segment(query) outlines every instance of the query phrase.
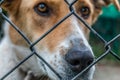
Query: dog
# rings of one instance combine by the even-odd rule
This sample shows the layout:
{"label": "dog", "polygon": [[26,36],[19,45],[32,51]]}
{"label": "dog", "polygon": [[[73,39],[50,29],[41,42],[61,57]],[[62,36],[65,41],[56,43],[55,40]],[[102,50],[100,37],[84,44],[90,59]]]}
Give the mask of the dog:
{"label": "dog", "polygon": [[[77,19],[74,15],[72,15],[63,22],[54,30],[50,33],[43,39],[37,43],[34,47],[36,51],[42,58],[46,60],[47,63],[51,65],[52,68],[61,76],[62,76],[63,80],[70,80],[84,69],[94,61],[94,55],[90,45],[89,45],[88,41],[89,37],[89,33],[90,31],[85,27],[81,21]],[[6,10],[8,12],[9,18],[14,24],[18,26],[18,27],[29,39],[32,42],[36,41],[41,36],[46,32],[53,26],[68,14],[70,13],[69,7],[67,3],[63,0],[5,0],[2,4],[2,8]],[[30,47],[26,42],[20,35],[11,25],[6,22],[5,21],[4,27],[5,35],[1,42],[0,43],[0,78],[1,78],[21,61],[26,57],[32,53],[30,49],[28,48]],[[51,69],[36,56],[34,55],[8,76],[4,79],[7,80],[40,80],[42,76],[46,76],[45,80],[51,79],[52,80],[59,80],[59,79],[51,70]],[[98,16],[101,14],[103,6],[107,6],[111,4],[112,2],[120,11],[118,0],[78,0],[73,6],[73,8],[76,14],[80,16],[90,25],[91,25],[96,21]],[[92,80],[95,69],[95,66],[93,66],[80,77],[79,80]],[[67,0],[69,4],[74,0]]]}

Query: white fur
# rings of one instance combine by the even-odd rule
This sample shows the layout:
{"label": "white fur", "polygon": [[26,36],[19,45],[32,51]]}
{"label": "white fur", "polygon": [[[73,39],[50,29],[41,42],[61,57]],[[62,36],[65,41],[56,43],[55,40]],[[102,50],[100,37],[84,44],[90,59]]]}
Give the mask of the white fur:
{"label": "white fur", "polygon": [[[9,28],[7,23],[4,25],[6,26],[5,29],[5,34],[6,36],[2,39],[2,43],[0,43],[0,78],[1,78],[9,71],[15,66],[17,61],[16,60],[16,55],[13,49],[13,45],[12,45],[8,35],[8,32]],[[12,80],[17,77],[18,77],[18,80],[22,80],[21,79],[19,75],[19,72],[16,71],[16,73],[14,73],[8,77],[7,78],[6,80]]]}

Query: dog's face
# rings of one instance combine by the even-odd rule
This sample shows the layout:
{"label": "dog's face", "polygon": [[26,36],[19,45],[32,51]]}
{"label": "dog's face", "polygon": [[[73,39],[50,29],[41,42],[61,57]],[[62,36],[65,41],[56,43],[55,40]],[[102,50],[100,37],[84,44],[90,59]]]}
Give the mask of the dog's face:
{"label": "dog's face", "polygon": [[[63,22],[54,30],[49,34],[35,46],[38,53],[41,56],[61,75],[65,80],[68,80],[72,78],[91,63],[93,62],[94,58],[94,56],[90,46],[89,45],[87,41],[89,34],[89,30],[82,24],[80,20],[79,20],[73,15],[72,15]],[[5,0],[5,2],[3,6],[8,12],[11,19],[29,38],[32,42],[36,40],[41,36],[59,21],[63,18],[68,14],[70,13],[69,6],[68,8],[67,2],[66,4],[64,0]],[[105,0],[78,0],[73,6],[74,9],[77,14],[78,15],[82,17],[89,25],[92,25],[96,19],[96,18],[101,12],[101,7],[109,4],[110,3],[114,2],[114,0],[109,0],[111,1]],[[24,41],[14,29],[10,28],[10,35],[11,39],[14,44],[19,45],[26,46]],[[93,67],[81,77],[84,80],[91,80],[94,71],[94,67]],[[52,79],[57,79],[52,72],[47,66],[44,66],[43,71],[43,72],[47,72],[48,76]],[[42,64],[40,64],[38,59],[39,67],[42,67]],[[68,0],[69,4],[70,3],[74,0]],[[14,39],[15,36],[18,36],[18,39]],[[40,72],[40,74],[44,75],[45,74]]]}

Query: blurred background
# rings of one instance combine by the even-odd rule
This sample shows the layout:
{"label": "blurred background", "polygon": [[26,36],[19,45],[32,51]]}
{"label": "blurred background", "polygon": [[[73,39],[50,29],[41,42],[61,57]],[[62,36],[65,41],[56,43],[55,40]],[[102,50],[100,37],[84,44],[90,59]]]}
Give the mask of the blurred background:
{"label": "blurred background", "polygon": [[[110,6],[103,8],[103,14],[99,17],[97,22],[93,25],[93,28],[107,41],[109,41],[119,34],[120,34],[120,12],[118,12],[114,5],[110,5]],[[101,55],[103,53],[104,53],[105,50],[104,46],[105,46],[95,35],[91,33],[90,38],[90,42],[96,56],[97,57]],[[116,54],[120,55],[120,39],[118,39],[112,44],[111,45],[112,49]],[[109,55],[104,59],[108,60],[112,62],[116,62],[117,61],[113,56]]]}
{"label": "blurred background", "polygon": [[[120,12],[118,12],[116,8],[114,7],[116,6],[111,5],[110,6],[103,8],[103,14],[99,17],[97,22],[93,25],[93,28],[107,41],[109,41],[119,34],[120,34]],[[94,76],[94,80],[120,80],[120,61],[115,58],[115,57],[110,54],[108,55],[98,63],[97,62],[95,74]],[[97,58],[105,52],[105,45],[99,40],[101,39],[98,39],[91,31],[90,38],[90,43],[94,52],[96,58]],[[120,38],[116,40],[111,44],[111,46],[112,50],[118,55],[120,56]]]}

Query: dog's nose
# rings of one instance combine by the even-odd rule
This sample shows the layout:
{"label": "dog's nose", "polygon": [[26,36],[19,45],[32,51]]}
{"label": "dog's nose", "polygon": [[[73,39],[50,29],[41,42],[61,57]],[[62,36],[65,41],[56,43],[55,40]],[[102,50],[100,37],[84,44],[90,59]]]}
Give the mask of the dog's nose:
{"label": "dog's nose", "polygon": [[65,55],[65,59],[70,66],[71,69],[76,72],[79,72],[85,68],[89,65],[94,61],[94,57],[90,50],[86,49],[88,50],[84,49],[86,50],[73,50],[67,51],[69,52]]}

